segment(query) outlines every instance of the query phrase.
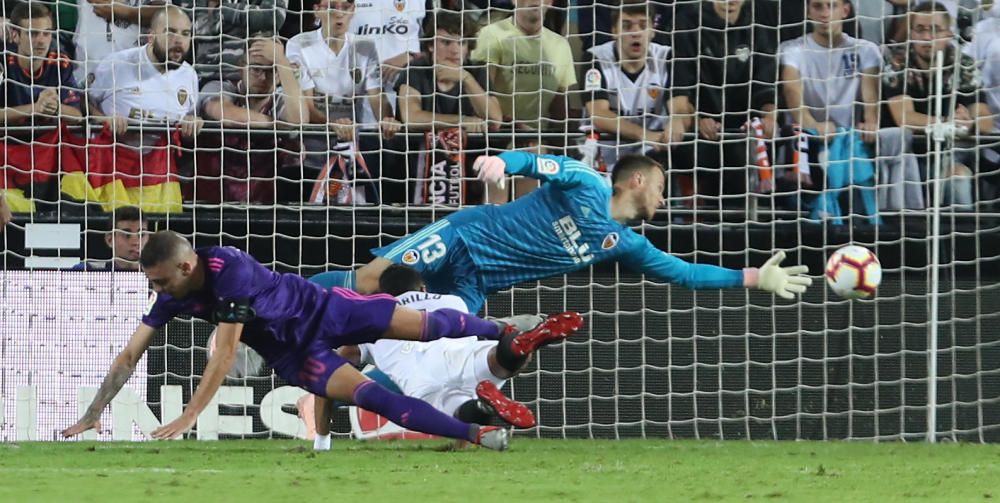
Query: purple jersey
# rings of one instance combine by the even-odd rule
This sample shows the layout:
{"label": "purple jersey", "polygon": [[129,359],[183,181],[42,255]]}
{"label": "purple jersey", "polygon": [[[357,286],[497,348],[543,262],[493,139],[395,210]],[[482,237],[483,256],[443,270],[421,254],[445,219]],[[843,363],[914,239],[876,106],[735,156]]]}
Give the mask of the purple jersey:
{"label": "purple jersey", "polygon": [[177,315],[188,315],[216,323],[213,314],[220,303],[247,303],[254,311],[255,317],[244,325],[241,341],[256,350],[284,377],[296,384],[304,385],[290,376],[305,360],[318,354],[332,353],[329,349],[343,345],[374,341],[387,330],[395,307],[395,299],[387,295],[366,297],[339,288],[325,289],[295,274],[280,274],[266,268],[250,255],[233,247],[207,247],[196,250],[205,271],[205,283],[202,289],[183,299],[176,299],[165,293],[159,293],[142,322],[152,328],[160,328]]}

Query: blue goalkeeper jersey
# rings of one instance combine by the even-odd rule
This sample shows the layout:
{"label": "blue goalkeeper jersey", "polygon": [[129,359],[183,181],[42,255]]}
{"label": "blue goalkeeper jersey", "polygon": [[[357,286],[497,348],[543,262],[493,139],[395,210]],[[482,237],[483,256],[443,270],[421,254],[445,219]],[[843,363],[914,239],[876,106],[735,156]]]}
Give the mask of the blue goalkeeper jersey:
{"label": "blue goalkeeper jersey", "polygon": [[693,288],[715,288],[740,287],[743,283],[743,272],[709,265],[692,264],[659,250],[644,237],[614,220],[610,215],[612,191],[610,179],[580,162],[568,157],[506,152],[499,156],[506,162],[506,173],[531,177],[544,181],[541,188],[524,197],[503,205],[486,205],[461,211],[447,217],[464,242],[480,276],[483,288],[489,293],[519,283],[567,273],[607,260],[618,260],[626,267],[657,279]]}

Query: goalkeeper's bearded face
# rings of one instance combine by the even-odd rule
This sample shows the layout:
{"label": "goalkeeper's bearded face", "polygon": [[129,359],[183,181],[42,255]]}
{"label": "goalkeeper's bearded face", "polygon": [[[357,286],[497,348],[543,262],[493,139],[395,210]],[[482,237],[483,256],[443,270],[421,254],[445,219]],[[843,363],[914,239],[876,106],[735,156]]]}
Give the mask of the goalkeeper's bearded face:
{"label": "goalkeeper's bearded face", "polygon": [[655,215],[656,210],[664,206],[665,175],[661,169],[650,169],[643,172],[636,173],[635,194],[636,209],[638,213],[636,216],[645,220],[651,220]]}

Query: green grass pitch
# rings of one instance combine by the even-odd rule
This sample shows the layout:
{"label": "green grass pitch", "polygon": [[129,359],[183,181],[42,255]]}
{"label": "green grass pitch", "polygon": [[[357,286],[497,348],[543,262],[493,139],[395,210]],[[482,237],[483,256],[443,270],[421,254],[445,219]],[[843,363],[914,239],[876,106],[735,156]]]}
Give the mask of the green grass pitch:
{"label": "green grass pitch", "polygon": [[0,444],[0,502],[130,502],[179,501],[193,503],[215,501],[308,503],[313,502],[544,502],[779,501],[1000,501],[1000,449],[999,445],[844,442],[778,442],[631,440],[623,441],[545,440],[515,438],[511,451],[500,453],[477,449],[439,453],[444,442],[359,442],[336,438],[332,452],[313,453],[308,442],[259,440],[206,442],[95,443],[89,442]]}

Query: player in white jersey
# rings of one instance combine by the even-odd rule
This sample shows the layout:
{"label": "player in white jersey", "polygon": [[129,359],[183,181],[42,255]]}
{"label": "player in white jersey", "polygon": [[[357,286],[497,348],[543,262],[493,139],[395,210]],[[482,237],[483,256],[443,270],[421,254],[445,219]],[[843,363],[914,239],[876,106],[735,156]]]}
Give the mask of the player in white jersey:
{"label": "player in white jersey", "polygon": [[[390,379],[404,395],[421,399],[443,412],[464,421],[476,421],[480,424],[488,424],[494,415],[519,429],[535,426],[534,415],[526,406],[507,397],[498,389],[525,366],[534,350],[542,346],[558,342],[572,333],[541,335],[539,339],[529,340],[522,331],[537,326],[542,318],[529,315],[496,321],[510,327],[500,341],[481,341],[474,338],[415,343],[388,341],[340,347],[337,352],[357,366],[373,365]],[[381,292],[396,296],[399,304],[422,312],[450,309],[468,312],[464,301],[458,296],[426,293],[419,272],[407,266],[393,265],[384,271],[379,281]],[[330,441],[329,431],[330,401],[315,396],[316,438],[313,446],[319,450],[329,449]]]}
{"label": "player in white jersey", "polygon": [[289,40],[286,49],[288,59],[298,67],[303,94],[314,99],[307,99],[310,111],[310,121],[316,123],[328,123],[338,126],[338,134],[342,140],[352,139],[351,128],[339,127],[351,124],[362,123],[374,128],[377,121],[382,121],[383,131],[388,135],[398,130],[399,124],[393,120],[391,111],[381,98],[382,81],[380,76],[379,59],[374,42],[348,33],[349,26],[354,13],[354,1],[334,0],[319,0],[315,6],[315,14],[321,23],[321,29],[299,34]]}
{"label": "player in white jersey", "polygon": [[350,32],[373,41],[377,44],[377,50],[383,64],[383,80],[388,83],[393,83],[399,71],[409,63],[411,54],[421,53],[420,40],[421,25],[426,13],[424,0],[358,0],[356,13],[350,23]]}
{"label": "player in white jersey", "polygon": [[151,21],[150,41],[142,46],[117,52],[110,55],[98,66],[95,77],[87,92],[95,114],[121,117],[142,122],[180,123],[182,134],[189,137],[196,135],[202,121],[194,115],[197,103],[198,81],[195,71],[184,59],[191,45],[191,22],[185,13],[177,7],[167,6],[158,11]]}
{"label": "player in white jersey", "polygon": [[[589,48],[586,57],[590,59],[579,66],[586,71],[582,79],[584,83],[583,100],[594,129],[614,139],[602,142],[600,154],[610,170],[619,156],[627,154],[641,154],[650,149],[664,150],[671,139],[667,104],[670,85],[670,47],[652,42],[652,23],[646,2],[625,4],[620,8],[612,9],[612,30],[615,40]],[[684,131],[678,123],[674,129],[680,134]]]}
{"label": "player in white jersey", "polygon": [[146,0],[118,0],[111,2],[78,1],[78,13],[76,29],[73,40],[76,47],[76,67],[74,76],[79,83],[91,83],[100,62],[113,53],[136,47],[139,40],[141,19],[150,19],[161,6],[139,6]]}
{"label": "player in white jersey", "polygon": [[[814,129],[824,135],[834,133],[838,127],[860,129],[872,134],[877,130],[878,92],[878,74],[882,64],[881,52],[875,44],[866,40],[856,39],[843,32],[843,21],[850,11],[846,0],[809,0],[808,5],[808,16],[814,28],[812,33],[784,43],[780,46],[780,56],[784,96],[793,115],[794,122],[805,128]],[[856,114],[856,105],[860,102],[863,106],[863,115]]]}

